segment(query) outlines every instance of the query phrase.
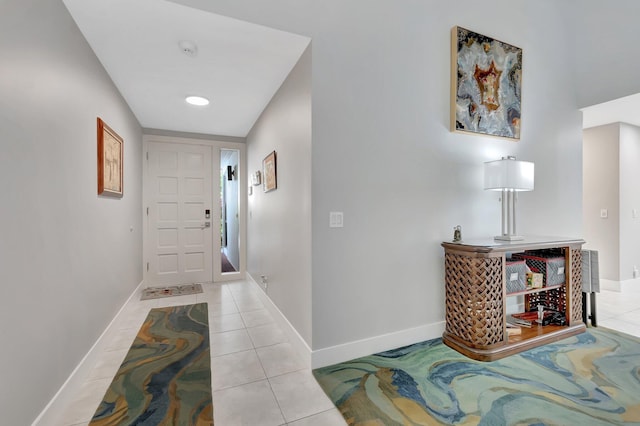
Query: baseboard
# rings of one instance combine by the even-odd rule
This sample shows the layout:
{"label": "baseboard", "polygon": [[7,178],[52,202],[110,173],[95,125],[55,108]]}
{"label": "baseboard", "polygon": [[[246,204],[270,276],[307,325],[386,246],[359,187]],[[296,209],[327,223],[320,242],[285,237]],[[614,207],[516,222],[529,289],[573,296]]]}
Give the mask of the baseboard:
{"label": "baseboard", "polygon": [[[54,426],[58,424],[58,420],[62,415],[64,411],[77,395],[77,390],[85,383],[91,372],[92,368],[95,364],[98,358],[99,354],[103,353],[105,342],[104,338],[110,332],[112,327],[116,324],[122,312],[133,297],[139,297],[143,283],[143,281],[141,281],[131,295],[127,299],[91,348],[78,364],[58,391],[34,421],[31,426]],[[72,390],[71,394],[68,389]]]}
{"label": "baseboard", "polygon": [[621,282],[612,280],[600,279],[600,286],[601,290],[605,290],[609,291],[620,292],[621,290]]}
{"label": "baseboard", "polygon": [[445,327],[445,321],[361,340],[318,350],[312,351],[306,342],[249,272],[246,278],[258,289],[261,300],[281,328],[287,335],[292,345],[298,354],[310,368],[317,368],[345,361],[367,355],[408,345],[435,338],[441,337]]}
{"label": "baseboard", "polygon": [[375,353],[393,349],[436,338],[441,337],[445,327],[445,321],[439,322],[399,331],[343,344],[317,350],[313,351],[311,364],[313,369],[335,364]]}
{"label": "baseboard", "polygon": [[636,278],[632,279],[626,280],[620,282],[621,293],[622,292],[628,294],[640,294],[640,278]]}
{"label": "baseboard", "polygon": [[266,308],[274,318],[278,324],[279,327],[284,331],[293,347],[296,352],[307,366],[311,366],[311,349],[295,328],[286,317],[264,291],[250,273],[246,273],[247,280],[259,290],[258,294]]}
{"label": "baseboard", "polygon": [[600,286],[601,290],[617,292],[628,294],[640,294],[640,278],[632,278],[632,279],[621,281],[608,280],[604,279],[600,279]]}

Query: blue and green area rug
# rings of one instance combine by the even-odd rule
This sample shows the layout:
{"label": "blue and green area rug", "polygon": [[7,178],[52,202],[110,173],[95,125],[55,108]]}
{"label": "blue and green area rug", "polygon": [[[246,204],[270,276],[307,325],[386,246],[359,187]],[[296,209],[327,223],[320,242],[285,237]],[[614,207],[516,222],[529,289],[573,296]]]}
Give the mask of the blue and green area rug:
{"label": "blue and green area rug", "polygon": [[210,354],[207,303],[152,309],[145,321],[90,423],[94,426],[112,425],[213,425],[213,410],[211,388]]}
{"label": "blue and green area rug", "polygon": [[640,339],[610,330],[591,328],[585,333],[493,362],[474,361],[449,348],[437,339],[314,370],[316,379],[350,425],[584,425],[607,425],[640,424]]}

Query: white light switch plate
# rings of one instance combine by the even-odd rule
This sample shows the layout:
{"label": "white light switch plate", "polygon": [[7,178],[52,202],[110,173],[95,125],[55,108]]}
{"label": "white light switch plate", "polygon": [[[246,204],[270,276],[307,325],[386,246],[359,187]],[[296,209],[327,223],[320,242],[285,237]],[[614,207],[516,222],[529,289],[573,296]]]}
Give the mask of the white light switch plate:
{"label": "white light switch plate", "polygon": [[339,228],[343,227],[343,212],[330,212],[330,222],[329,224],[330,228]]}

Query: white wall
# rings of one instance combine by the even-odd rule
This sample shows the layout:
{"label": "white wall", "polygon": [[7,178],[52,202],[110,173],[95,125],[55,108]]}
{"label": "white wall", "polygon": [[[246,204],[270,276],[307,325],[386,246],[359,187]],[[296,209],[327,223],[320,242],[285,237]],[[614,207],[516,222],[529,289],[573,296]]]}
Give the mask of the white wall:
{"label": "white wall", "polygon": [[[640,170],[637,165],[640,161],[640,128],[626,123],[615,123],[587,129],[583,132],[584,142],[583,168],[584,172],[583,198],[585,248],[599,250],[600,278],[611,282],[612,288],[620,288],[620,282],[632,280],[634,268],[640,268],[640,247],[637,242],[640,237],[640,194],[637,187],[640,182]],[[600,217],[601,209],[608,209],[607,219]]]}
{"label": "white wall", "polygon": [[311,346],[311,145],[311,48],[309,46],[247,136],[247,174],[262,170],[262,162],[265,156],[275,150],[277,154],[277,189],[264,194],[262,185],[253,187],[253,193],[248,198],[248,214],[247,270],[256,282],[261,283],[260,275],[266,275],[268,282],[266,293],[297,331],[307,344]]}
{"label": "white wall", "polygon": [[[443,255],[440,241],[452,239],[452,227],[461,224],[464,238],[497,235],[500,229],[500,206],[497,195],[482,190],[483,163],[510,154],[536,163],[536,190],[520,196],[519,225],[520,232],[547,235],[581,236],[581,142],[580,117],[575,108],[568,62],[564,56],[563,29],[550,2],[522,4],[491,2],[487,8],[478,9],[473,1],[446,5],[431,2],[413,3],[378,2],[374,8],[363,4],[340,13],[341,19],[314,38],[314,123],[313,156],[314,183],[313,276],[314,348],[321,348],[441,321],[444,316]],[[518,142],[450,133],[448,128],[449,82],[449,32],[457,24],[517,45],[524,50],[522,140]],[[326,215],[329,210],[345,211],[345,228],[339,232],[328,233]],[[334,171],[349,170],[344,176]]]}
{"label": "white wall", "polygon": [[[640,128],[629,124],[620,123],[620,156],[619,160],[620,164],[620,232],[619,236],[620,242],[620,253],[619,276],[621,281],[632,280],[634,267],[640,269],[640,212]],[[632,217],[634,208],[636,212],[636,217]]]}
{"label": "white wall", "polygon": [[[54,395],[142,279],[141,208],[141,128],[62,5],[58,0],[3,0],[0,18],[0,179],[3,184],[0,217],[2,236],[0,240],[0,280],[3,292],[0,298],[0,339],[3,343],[0,355],[0,423],[10,425],[29,425]],[[97,197],[96,119],[98,115],[124,139],[124,196],[121,200]]]}
{"label": "white wall", "polygon": [[[582,174],[581,117],[577,109],[573,68],[564,19],[554,1],[518,2],[492,0],[480,8],[471,0],[449,3],[437,1],[298,1],[274,0],[266,4],[253,0],[179,0],[180,3],[311,37],[313,41],[312,80],[312,206],[312,345],[314,352],[371,338],[388,345],[385,335],[442,323],[444,316],[443,253],[440,242],[452,238],[453,226],[461,224],[464,238],[497,234],[500,229],[500,205],[496,194],[482,191],[483,162],[511,154],[536,163],[536,190],[520,197],[519,225],[521,232],[581,237],[582,208],[581,203]],[[515,142],[449,132],[450,31],[457,24],[524,48],[522,141]],[[344,211],[344,229],[328,229],[329,211]],[[425,333],[411,338],[436,336]]]}
{"label": "white wall", "polygon": [[[585,248],[599,251],[599,264],[600,278],[607,280],[619,281],[620,235],[620,161],[621,157],[619,140],[620,132],[620,123],[586,129],[583,134],[583,167],[584,171],[583,192],[583,216]],[[609,215],[606,219],[601,217],[601,209],[607,209]]]}
{"label": "white wall", "polygon": [[640,67],[640,47],[637,42],[637,22],[640,15],[640,3],[636,0],[616,0],[612,1],[592,0],[566,0],[556,3],[566,23],[564,36],[570,40],[572,48],[567,54],[571,55],[575,62],[573,73],[574,84],[577,88],[577,106],[581,108],[635,94],[640,92],[640,81],[637,77],[637,71]]}

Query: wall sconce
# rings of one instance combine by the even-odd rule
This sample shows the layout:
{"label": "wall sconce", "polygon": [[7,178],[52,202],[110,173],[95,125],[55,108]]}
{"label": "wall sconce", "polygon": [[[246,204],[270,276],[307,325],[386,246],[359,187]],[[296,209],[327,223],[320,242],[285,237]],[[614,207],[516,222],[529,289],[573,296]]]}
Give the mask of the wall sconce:
{"label": "wall sconce", "polygon": [[227,180],[231,181],[232,180],[235,178],[236,174],[236,166],[227,165]]}
{"label": "wall sconce", "polygon": [[502,191],[502,234],[495,237],[495,240],[513,241],[525,239],[517,234],[516,229],[516,192],[525,191],[532,191],[534,188],[534,162],[517,161],[513,155],[499,160],[484,163],[484,190]]}

